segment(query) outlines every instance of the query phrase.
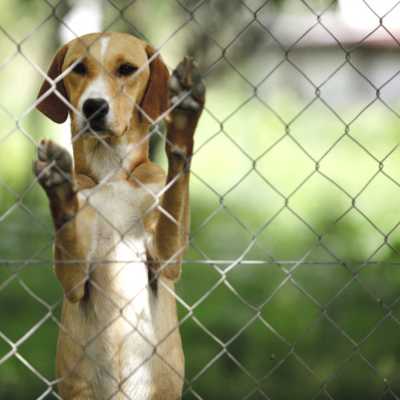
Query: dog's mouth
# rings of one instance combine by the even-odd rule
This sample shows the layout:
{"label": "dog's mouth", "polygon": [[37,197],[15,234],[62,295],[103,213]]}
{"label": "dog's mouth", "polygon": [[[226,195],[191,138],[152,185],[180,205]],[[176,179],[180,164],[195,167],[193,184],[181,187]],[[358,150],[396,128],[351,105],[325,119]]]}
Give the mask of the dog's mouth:
{"label": "dog's mouth", "polygon": [[115,136],[118,136],[113,130],[109,128],[104,125],[94,125],[90,123],[86,123],[82,130],[81,128],[80,134],[84,137],[92,138],[96,139],[103,139]]}
{"label": "dog's mouth", "polygon": [[89,126],[89,130],[93,131],[97,133],[106,132],[109,130],[104,120],[105,119],[95,119],[87,121],[87,125]]}
{"label": "dog's mouth", "polygon": [[80,125],[78,134],[83,138],[90,139],[94,139],[101,140],[110,138],[115,138],[123,136],[129,127],[120,125],[114,126],[108,122],[106,118],[95,118],[93,119],[87,119],[79,121],[80,123],[78,126]]}

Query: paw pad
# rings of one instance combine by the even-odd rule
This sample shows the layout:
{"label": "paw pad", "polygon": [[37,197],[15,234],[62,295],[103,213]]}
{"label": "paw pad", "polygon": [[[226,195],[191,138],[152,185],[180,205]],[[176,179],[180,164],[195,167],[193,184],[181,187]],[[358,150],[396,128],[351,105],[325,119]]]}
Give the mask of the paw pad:
{"label": "paw pad", "polygon": [[204,103],[205,89],[201,74],[196,64],[192,58],[186,57],[177,67],[172,74],[169,85],[170,91],[170,98],[172,106],[177,109],[199,112],[202,108]]}
{"label": "paw pad", "polygon": [[50,140],[43,140],[39,144],[37,150],[38,160],[34,161],[33,168],[34,172],[37,177],[40,184],[46,189],[50,189],[53,187],[68,183],[71,187],[73,186],[72,179],[73,162],[71,157],[67,150]]}

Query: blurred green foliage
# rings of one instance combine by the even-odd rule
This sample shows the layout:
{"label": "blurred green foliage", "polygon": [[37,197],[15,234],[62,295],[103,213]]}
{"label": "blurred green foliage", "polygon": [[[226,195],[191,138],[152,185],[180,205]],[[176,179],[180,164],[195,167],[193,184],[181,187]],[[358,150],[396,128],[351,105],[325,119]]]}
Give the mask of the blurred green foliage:
{"label": "blurred green foliage", "polygon": [[[208,94],[207,108],[197,132],[192,181],[192,246],[186,257],[183,276],[177,289],[182,301],[179,308],[186,361],[187,378],[192,388],[204,399],[240,399],[255,391],[248,399],[263,399],[262,391],[272,400],[305,399],[396,399],[400,392],[399,298],[400,294],[398,211],[399,187],[398,119],[377,101],[353,122],[348,130],[318,99],[292,123],[288,135],[285,125],[255,97],[248,102],[249,90],[237,74],[228,69],[221,74],[216,70],[207,77]],[[32,62],[45,69],[56,45],[57,19],[50,18],[36,29],[53,12],[44,2],[6,1],[0,3],[0,26],[20,45],[20,53],[11,39],[0,32],[0,144],[0,400],[35,399],[48,390],[47,381],[54,381],[54,361],[61,290],[51,268],[52,229],[45,197],[30,174],[37,139],[50,136],[63,143],[68,141],[62,129],[52,124],[30,108],[41,79]],[[182,17],[178,6],[157,11],[158,2],[154,1],[125,12],[125,17],[139,27],[153,43],[161,43],[176,27]],[[304,100],[289,85],[276,87],[271,93],[271,105],[289,120],[304,107]],[[189,28],[174,35],[162,50],[169,65],[175,65],[193,41],[194,30]],[[356,104],[339,111],[344,121],[350,121],[362,107]],[[145,16],[152,12],[153,23],[149,24]],[[118,29],[130,30],[119,21]],[[188,391],[184,399],[196,398]],[[105,19],[113,19],[110,8]],[[317,168],[312,158],[321,159]],[[381,166],[367,152],[383,162]]]}

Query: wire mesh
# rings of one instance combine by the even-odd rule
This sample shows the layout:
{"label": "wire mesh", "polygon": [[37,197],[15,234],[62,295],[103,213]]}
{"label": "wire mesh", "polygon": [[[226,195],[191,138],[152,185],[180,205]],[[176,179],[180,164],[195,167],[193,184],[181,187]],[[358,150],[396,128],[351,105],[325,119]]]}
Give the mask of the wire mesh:
{"label": "wire mesh", "polygon": [[[174,330],[182,331],[187,369],[185,377],[159,349],[173,331],[156,343],[137,329],[124,312],[150,287],[141,287],[123,304],[96,282],[91,283],[118,312],[80,346],[83,355],[95,361],[89,347],[117,321],[123,319],[129,327],[127,336],[137,334],[152,350],[136,368],[121,378],[99,365],[111,388],[107,398],[132,398],[123,385],[150,361],[157,357],[184,382],[183,397],[199,399],[225,398],[248,399],[310,398],[323,399],[368,398],[399,399],[398,365],[399,293],[396,284],[399,279],[397,199],[399,184],[396,167],[398,152],[397,124],[400,115],[392,94],[398,87],[398,66],[378,78],[364,66],[366,58],[397,57],[400,35],[387,21],[398,11],[400,2],[389,2],[384,11],[371,1],[359,1],[373,22],[368,30],[351,32],[334,19],[338,1],[291,1],[302,11],[303,19],[292,16],[272,0],[223,2],[170,0],[167,4],[181,13],[172,30],[157,37],[157,53],[166,54],[180,34],[197,32],[187,50],[198,55],[208,92],[205,109],[196,136],[191,177],[194,188],[191,203],[196,205],[187,252],[181,248],[167,260],[160,260],[162,270],[183,253],[183,277],[176,291],[159,279],[159,284],[178,304],[179,318]],[[31,373],[30,379],[41,383],[27,398],[62,398],[56,389],[60,379],[48,373],[49,360],[39,367],[28,348],[46,346],[36,335],[65,329],[59,315],[63,296],[59,289],[50,289],[51,295],[43,294],[37,274],[51,265],[50,251],[54,238],[48,213],[33,206],[39,191],[36,178],[21,189],[1,174],[0,186],[5,198],[0,217],[5,246],[15,247],[16,235],[25,232],[19,243],[31,249],[20,259],[18,249],[1,255],[0,296],[4,301],[4,313],[32,302],[41,307],[24,325],[8,323],[0,326],[0,366],[4,371],[4,398],[12,398],[12,376],[21,376],[17,364]],[[46,10],[29,32],[19,37],[0,25],[0,32],[13,50],[0,63],[0,77],[18,58],[37,73],[39,81],[50,77],[25,47],[52,20],[77,37],[63,15],[64,1],[41,0]],[[30,101],[16,114],[2,97],[1,116],[10,121],[0,136],[2,144],[17,136],[36,148],[42,138],[25,123],[41,100]],[[151,41],[139,21],[131,17],[138,2],[108,0],[102,3],[107,19],[102,30],[106,33],[122,22],[124,30]],[[158,192],[136,182],[153,200],[144,215],[156,209],[179,226],[179,222],[159,204],[162,196],[180,179],[179,174]],[[118,234],[118,243],[123,243],[135,222],[122,231],[111,217],[97,209],[97,218]],[[113,259],[114,245],[99,260],[90,262],[94,269],[128,261]],[[159,124],[171,112],[172,108],[153,121],[147,139],[165,136]],[[115,170],[111,170],[87,198],[88,205],[101,187],[112,181]],[[9,221],[15,213],[22,213],[27,224],[16,230]],[[72,65],[52,83],[48,96],[76,65]],[[116,151],[95,131],[91,132],[110,153]],[[73,113],[82,114],[59,93]],[[126,155],[118,155],[118,170],[124,163]],[[268,95],[275,88],[281,89],[284,95]],[[217,36],[218,25],[230,25]],[[325,59],[319,52],[332,52]],[[55,348],[47,353],[55,359]],[[227,12],[233,21],[222,19]],[[180,101],[192,94],[187,90]],[[360,95],[353,97],[352,89]]]}

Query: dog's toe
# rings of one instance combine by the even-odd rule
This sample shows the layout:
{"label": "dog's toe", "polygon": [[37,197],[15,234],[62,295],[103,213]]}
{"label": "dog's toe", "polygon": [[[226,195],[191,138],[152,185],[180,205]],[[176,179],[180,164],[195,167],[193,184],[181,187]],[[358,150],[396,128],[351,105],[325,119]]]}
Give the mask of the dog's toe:
{"label": "dog's toe", "polygon": [[206,89],[203,81],[201,77],[199,77],[199,80],[195,81],[194,79],[195,84],[193,85],[192,92],[193,96],[197,99],[201,99],[202,102],[204,102],[204,98]]}
{"label": "dog's toe", "polygon": [[169,83],[169,87],[172,93],[178,93],[183,90],[182,86],[180,84],[178,76],[175,74],[173,74],[170,79]]}

